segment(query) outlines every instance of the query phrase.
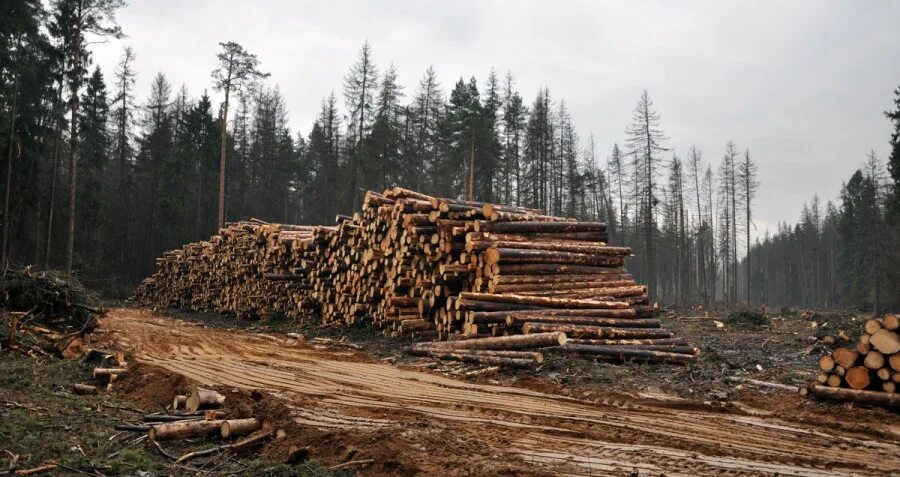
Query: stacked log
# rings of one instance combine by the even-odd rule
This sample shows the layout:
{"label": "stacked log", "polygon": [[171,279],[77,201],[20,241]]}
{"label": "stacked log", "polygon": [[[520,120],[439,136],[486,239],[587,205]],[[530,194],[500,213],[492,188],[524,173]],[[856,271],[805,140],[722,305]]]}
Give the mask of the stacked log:
{"label": "stacked log", "polygon": [[[570,338],[566,350],[604,360],[636,360],[675,363],[690,362],[698,352],[663,328],[643,286],[624,267],[631,248],[609,246],[605,224],[547,215],[535,209],[433,197],[397,186],[382,193],[368,191],[361,211],[351,216],[338,216],[334,227],[296,226],[253,221],[230,224],[208,241],[185,246],[158,259],[159,271],[142,284],[136,297],[157,306],[257,315],[279,311],[288,316],[301,316],[300,310],[316,310],[324,323],[369,322],[385,335],[444,342],[528,334],[566,333]],[[421,345],[417,352],[488,363],[529,358],[525,355],[507,356],[452,352]]]}
{"label": "stacked log", "polygon": [[893,406],[900,406],[900,395],[897,391],[900,384],[900,337],[897,332],[900,327],[900,317],[890,314],[880,318],[873,318],[866,321],[863,332],[854,347],[839,347],[819,359],[819,371],[816,381],[801,389],[801,394],[812,393],[819,396],[865,403]]}

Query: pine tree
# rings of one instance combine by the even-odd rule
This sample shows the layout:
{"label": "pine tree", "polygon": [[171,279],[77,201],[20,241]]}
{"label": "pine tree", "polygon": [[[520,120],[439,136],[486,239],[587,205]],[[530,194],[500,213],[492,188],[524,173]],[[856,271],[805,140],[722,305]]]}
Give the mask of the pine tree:
{"label": "pine tree", "polygon": [[76,205],[77,159],[79,151],[78,115],[80,94],[89,61],[89,56],[86,47],[85,36],[90,33],[96,36],[121,38],[121,28],[115,23],[114,16],[116,9],[124,5],[124,0],[59,0],[63,2],[71,2],[73,34],[70,48],[66,55],[69,68],[66,74],[70,96],[70,122],[68,170],[68,218],[66,260],[66,271],[71,272],[73,268],[76,219],[77,210]]}
{"label": "pine tree", "polygon": [[434,69],[429,66],[420,82],[411,107],[411,124],[409,128],[412,139],[411,153],[404,161],[405,176],[414,180],[415,187],[420,190],[434,190],[439,176],[436,172],[441,166],[439,156],[439,151],[442,146],[441,128],[445,120],[445,110],[444,97]]}
{"label": "pine tree", "polygon": [[255,55],[247,52],[240,44],[233,42],[220,43],[221,51],[217,54],[218,64],[217,68],[212,72],[212,76],[216,90],[224,92],[225,96],[220,117],[220,148],[218,227],[223,227],[225,220],[225,195],[227,152],[228,143],[227,138],[228,115],[230,95],[232,91],[241,91],[251,86],[253,82],[270,76],[258,70],[259,61]]}
{"label": "pine tree", "polygon": [[522,199],[521,154],[521,148],[527,111],[519,92],[514,90],[512,74],[508,72],[505,81],[503,93],[503,133],[504,137],[503,152],[503,175],[504,179],[503,196],[503,202],[520,206]]}
{"label": "pine tree", "polygon": [[[746,258],[745,272],[746,274],[746,296],[747,304],[750,305],[752,300],[751,293],[751,273],[750,250],[751,246],[750,237],[750,231],[752,219],[751,209],[759,184],[757,177],[757,168],[751,159],[749,149],[747,149],[741,162],[738,167],[737,179],[740,189],[740,198],[745,208],[744,220],[745,218]],[[818,214],[818,198],[816,198],[817,212]]]}
{"label": "pine tree", "polygon": [[647,284],[649,293],[654,294],[657,288],[656,253],[656,236],[655,210],[658,200],[656,196],[658,187],[657,175],[662,153],[668,150],[662,144],[667,139],[659,126],[660,116],[655,110],[646,90],[644,90],[634,112],[632,122],[626,130],[627,137],[628,154],[632,156],[635,175],[635,187],[639,210],[635,210],[641,217],[641,225],[644,243],[643,276]]}
{"label": "pine tree", "polygon": [[344,80],[344,99],[349,115],[346,138],[348,147],[349,171],[348,189],[344,203],[344,207],[349,208],[355,207],[360,201],[362,196],[361,185],[365,180],[362,176],[364,148],[364,141],[370,130],[373,118],[373,101],[374,93],[378,84],[378,71],[373,62],[373,53],[367,40],[361,49],[357,60]]}
{"label": "pine tree", "polygon": [[375,110],[375,117],[367,149],[367,156],[372,159],[366,162],[368,166],[377,165],[376,174],[366,174],[371,178],[366,181],[367,188],[386,188],[401,180],[401,161],[403,133],[402,112],[400,102],[403,96],[402,88],[398,83],[397,73],[393,63],[385,73],[379,86]]}
{"label": "pine tree", "polygon": [[885,116],[892,122],[893,129],[890,140],[891,150],[888,162],[888,171],[893,182],[894,191],[893,195],[892,214],[896,217],[900,217],[900,86],[894,92],[894,111],[884,111]]}
{"label": "pine tree", "polygon": [[103,270],[99,268],[105,256],[104,252],[105,242],[102,238],[103,225],[107,218],[106,208],[108,203],[104,192],[108,182],[106,175],[108,171],[110,142],[107,126],[108,116],[108,104],[105,81],[98,66],[88,81],[86,90],[81,100],[80,122],[81,152],[78,165],[82,178],[78,184],[78,194],[82,202],[78,215],[78,223],[84,224],[77,240],[79,250],[83,250],[85,254],[82,261],[90,274],[99,275]]}

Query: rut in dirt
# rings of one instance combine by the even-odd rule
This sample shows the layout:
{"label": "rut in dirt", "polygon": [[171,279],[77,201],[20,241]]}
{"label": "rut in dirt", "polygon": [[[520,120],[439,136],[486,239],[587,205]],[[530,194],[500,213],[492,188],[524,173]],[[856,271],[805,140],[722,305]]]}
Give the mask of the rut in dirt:
{"label": "rut in dirt", "polygon": [[[882,436],[841,433],[823,426],[790,422],[772,417],[678,409],[631,403],[625,399],[593,403],[559,395],[510,386],[476,384],[378,362],[358,352],[308,347],[283,337],[211,329],[155,315],[146,310],[114,309],[103,319],[102,326],[140,362],[158,366],[203,384],[270,390],[286,401],[304,401],[294,417],[298,423],[323,429],[382,428],[408,429],[421,426],[422,418],[448,423],[448,428],[480,429],[479,438],[487,453],[572,475],[611,472],[665,473],[669,475],[885,475],[900,472],[900,438],[886,439]],[[898,434],[886,424],[884,432]]]}

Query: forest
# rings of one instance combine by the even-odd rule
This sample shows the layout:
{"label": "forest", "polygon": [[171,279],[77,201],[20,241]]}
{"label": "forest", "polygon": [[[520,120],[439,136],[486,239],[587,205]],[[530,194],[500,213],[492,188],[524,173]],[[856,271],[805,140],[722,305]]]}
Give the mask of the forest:
{"label": "forest", "polygon": [[519,92],[512,72],[490,71],[480,79],[465,71],[454,84],[440,84],[436,67],[428,68],[417,80],[402,82],[396,65],[379,61],[374,47],[365,41],[335,92],[322,99],[317,119],[308,131],[292,131],[278,81],[303,81],[299,78],[270,78],[264,62],[235,42],[222,42],[218,56],[209,58],[210,81],[194,90],[172,84],[164,72],[155,73],[150,91],[136,91],[135,51],[125,47],[114,71],[103,71],[92,63],[90,46],[99,40],[124,36],[114,17],[122,0],[5,0],[0,7],[0,148],[3,154],[2,262],[64,269],[111,295],[123,296],[154,269],[154,258],[167,250],[211,236],[226,222],[251,218],[297,224],[327,224],[357,209],[367,189],[382,190],[396,184],[440,196],[539,208],[554,214],[608,223],[612,243],[633,246],[629,267],[660,304],[843,307],[882,311],[900,307],[899,250],[892,244],[900,228],[900,86],[883,115],[892,125],[890,157],[846,158],[859,166],[832,201],[815,197],[800,207],[796,224],[782,223],[775,231],[758,230],[754,223],[754,200],[763,189],[750,146],[721,137],[721,151],[672,150],[661,113],[646,90],[636,99],[632,122],[623,124],[619,143],[598,145],[593,136],[579,138],[566,102],[545,87],[533,92]]}

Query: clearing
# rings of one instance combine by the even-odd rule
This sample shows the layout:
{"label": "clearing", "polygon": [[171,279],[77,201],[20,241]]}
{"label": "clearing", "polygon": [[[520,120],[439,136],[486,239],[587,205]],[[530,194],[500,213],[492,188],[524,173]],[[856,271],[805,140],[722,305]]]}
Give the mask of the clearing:
{"label": "clearing", "polygon": [[[310,345],[282,334],[220,329],[158,315],[146,309],[115,308],[103,318],[96,339],[105,346],[126,350],[139,365],[120,385],[125,398],[143,405],[162,405],[191,381],[230,392],[266,391],[272,418],[288,429],[288,441],[266,448],[267,457],[280,458],[289,444],[310,446],[312,458],[335,463],[350,456],[375,460],[361,475],[687,475],[887,475],[900,473],[900,424],[889,411],[838,404],[808,403],[790,392],[755,393],[753,399],[728,403],[679,397],[671,394],[637,393],[604,383],[560,383],[545,374],[498,381],[482,376],[469,380],[457,379],[408,364],[393,364],[363,352],[345,348]],[[684,373],[679,367],[660,366],[653,369]]]}

